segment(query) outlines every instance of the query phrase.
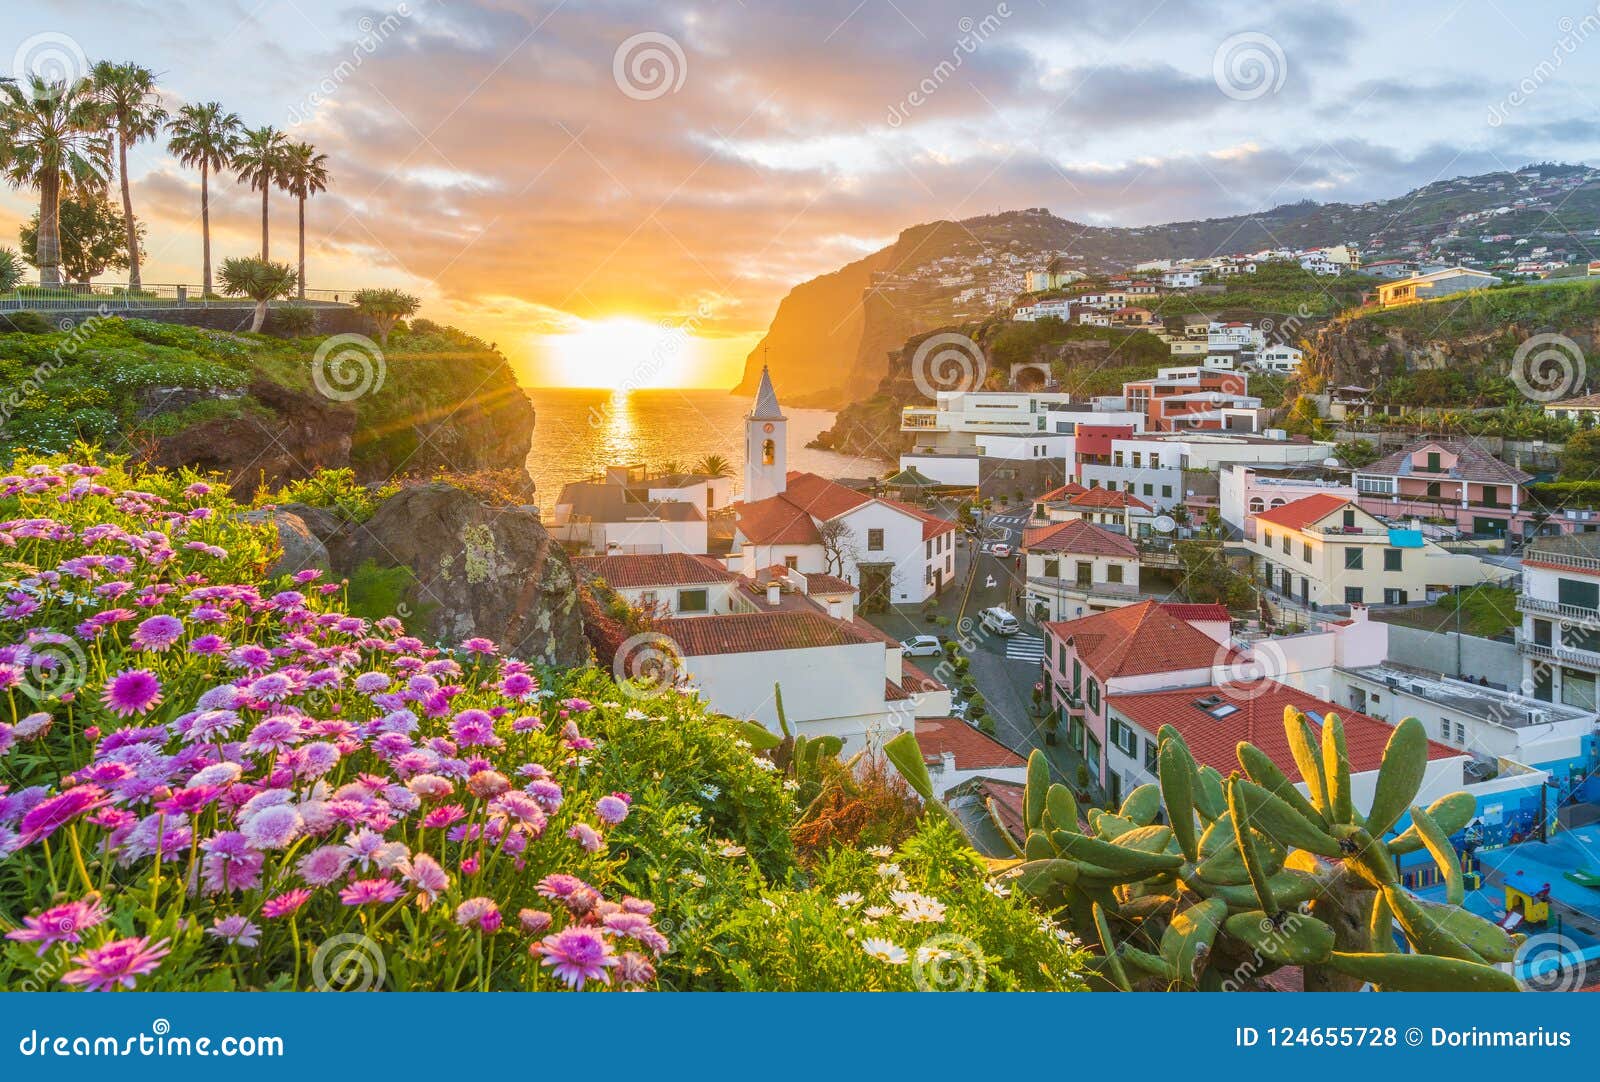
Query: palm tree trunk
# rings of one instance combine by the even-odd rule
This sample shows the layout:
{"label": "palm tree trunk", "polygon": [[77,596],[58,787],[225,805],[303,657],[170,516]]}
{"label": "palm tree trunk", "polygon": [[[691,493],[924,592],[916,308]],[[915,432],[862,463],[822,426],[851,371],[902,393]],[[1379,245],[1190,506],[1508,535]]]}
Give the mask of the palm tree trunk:
{"label": "palm tree trunk", "polygon": [[40,221],[36,245],[36,262],[39,268],[41,285],[47,287],[59,287],[61,283],[60,270],[59,217],[59,173],[51,168],[43,171],[40,182]]}
{"label": "palm tree trunk", "polygon": [[125,136],[119,131],[118,139],[120,185],[125,221],[129,262],[129,275],[128,284],[130,290],[138,290],[141,286],[140,255],[138,246],[137,229],[131,203],[131,195],[127,164],[127,141]]}
{"label": "palm tree trunk", "polygon": [[251,333],[259,333],[263,326],[267,315],[268,303],[267,299],[261,299],[256,302],[255,310],[251,327]]}
{"label": "palm tree trunk", "polygon": [[306,200],[302,195],[298,201],[298,299],[305,300],[305,280],[306,268],[305,245],[305,212]]}
{"label": "palm tree trunk", "polygon": [[210,295],[213,288],[209,222],[208,165],[202,160],[202,188],[201,192],[203,247],[203,277],[202,300]]}
{"label": "palm tree trunk", "polygon": [[269,188],[264,185],[262,189],[262,244],[261,259],[266,262],[269,258],[268,211],[268,204]]}

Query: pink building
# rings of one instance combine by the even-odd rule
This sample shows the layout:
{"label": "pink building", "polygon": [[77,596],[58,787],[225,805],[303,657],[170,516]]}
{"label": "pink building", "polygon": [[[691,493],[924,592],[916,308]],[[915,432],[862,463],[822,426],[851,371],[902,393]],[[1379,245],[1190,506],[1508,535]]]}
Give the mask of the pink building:
{"label": "pink building", "polygon": [[1220,513],[1225,522],[1242,530],[1246,540],[1254,538],[1255,526],[1253,515],[1280,507],[1312,495],[1326,494],[1354,500],[1358,494],[1351,484],[1326,478],[1324,468],[1293,467],[1275,468],[1236,464],[1224,465],[1219,477]]}
{"label": "pink building", "polygon": [[1520,536],[1532,532],[1531,525],[1539,517],[1527,508],[1525,487],[1533,476],[1496,458],[1468,441],[1440,439],[1414,445],[1355,471],[1354,481],[1360,507],[1372,514],[1388,518],[1416,517],[1447,520],[1465,533],[1494,536]]}

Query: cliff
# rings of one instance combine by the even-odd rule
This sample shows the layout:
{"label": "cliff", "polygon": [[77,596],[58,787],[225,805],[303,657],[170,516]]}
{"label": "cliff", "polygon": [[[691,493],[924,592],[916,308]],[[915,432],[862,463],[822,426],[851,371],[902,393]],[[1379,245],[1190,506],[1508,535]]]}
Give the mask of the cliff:
{"label": "cliff", "polygon": [[[1442,264],[1464,261],[1483,266],[1511,265],[1523,257],[1505,237],[1530,237],[1575,259],[1587,259],[1587,238],[1600,216],[1600,169],[1546,164],[1520,170],[1441,180],[1395,198],[1358,204],[1298,202],[1248,214],[1125,228],[1088,225],[1037,208],[917,225],[899,234],[894,243],[840,269],[795,286],[780,304],[766,335],[750,354],[737,393],[751,394],[764,361],[786,392],[835,408],[873,393],[887,372],[889,357],[908,337],[950,325],[982,321],[996,315],[1022,287],[1021,274],[1063,256],[1068,265],[1092,274],[1123,269],[1143,261],[1353,243],[1367,262],[1395,254]],[[1240,306],[1257,311],[1298,311],[1274,308],[1248,296]]]}

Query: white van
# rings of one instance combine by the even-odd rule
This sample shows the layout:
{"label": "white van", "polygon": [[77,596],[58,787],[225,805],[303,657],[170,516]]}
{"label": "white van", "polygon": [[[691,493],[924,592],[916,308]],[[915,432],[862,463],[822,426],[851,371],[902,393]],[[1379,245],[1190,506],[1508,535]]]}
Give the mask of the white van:
{"label": "white van", "polygon": [[1002,607],[997,606],[983,609],[980,616],[980,623],[985,629],[1002,636],[1015,634],[1020,631],[1020,625],[1017,618]]}

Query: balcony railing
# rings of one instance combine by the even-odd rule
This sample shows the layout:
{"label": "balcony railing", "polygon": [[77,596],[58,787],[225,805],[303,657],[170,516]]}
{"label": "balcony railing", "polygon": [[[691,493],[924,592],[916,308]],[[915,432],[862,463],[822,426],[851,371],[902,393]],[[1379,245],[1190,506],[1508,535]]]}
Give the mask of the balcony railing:
{"label": "balcony railing", "polygon": [[[254,308],[254,302],[245,297],[205,296],[200,284],[169,284],[145,283],[137,290],[130,291],[126,285],[111,283],[65,283],[59,286],[23,285],[8,293],[0,294],[0,311],[70,311],[104,309],[112,313],[152,308],[191,307]],[[355,291],[307,289],[303,298],[287,298],[274,304],[306,303],[311,304],[351,304]]]}
{"label": "balcony railing", "polygon": [[1600,652],[1591,651],[1562,646],[1552,646],[1519,640],[1518,647],[1520,652],[1532,657],[1557,661],[1600,672]]}
{"label": "balcony railing", "polygon": [[1600,574],[1600,558],[1578,555],[1545,549],[1531,548],[1524,553],[1524,560],[1561,567],[1593,574]]}
{"label": "balcony railing", "polygon": [[1523,595],[1519,595],[1516,601],[1518,611],[1535,614],[1555,616],[1562,619],[1592,623],[1600,627],[1600,609],[1555,602]]}

